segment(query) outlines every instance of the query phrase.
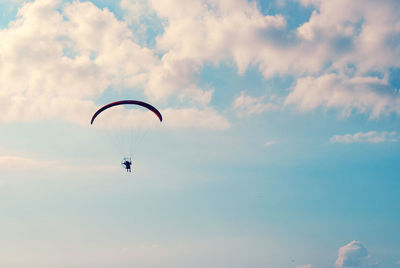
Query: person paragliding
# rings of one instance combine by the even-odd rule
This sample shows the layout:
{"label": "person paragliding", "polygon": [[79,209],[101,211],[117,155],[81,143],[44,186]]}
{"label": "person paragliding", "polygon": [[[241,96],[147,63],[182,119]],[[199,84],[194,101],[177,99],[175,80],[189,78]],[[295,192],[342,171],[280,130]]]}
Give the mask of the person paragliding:
{"label": "person paragliding", "polygon": [[[161,123],[162,121],[162,116],[161,114],[156,108],[149,104],[141,101],[133,100],[121,100],[123,101],[118,101],[110,103],[106,105],[105,105],[96,111],[92,117],[90,124],[92,125],[99,114],[108,109],[116,106],[125,105],[137,105],[146,108],[150,111],[154,113]],[[124,157],[121,162],[122,167],[128,172],[131,172],[132,166],[132,162],[131,157]]]}
{"label": "person paragliding", "polygon": [[131,158],[124,157],[126,158],[123,158],[121,163],[124,168],[125,168],[127,172],[131,172],[131,168],[132,164]]}

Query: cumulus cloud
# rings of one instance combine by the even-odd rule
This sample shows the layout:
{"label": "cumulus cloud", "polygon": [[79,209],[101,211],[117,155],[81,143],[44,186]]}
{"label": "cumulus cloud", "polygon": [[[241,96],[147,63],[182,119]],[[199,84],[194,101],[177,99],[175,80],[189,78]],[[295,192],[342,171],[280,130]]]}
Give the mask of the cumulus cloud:
{"label": "cumulus cloud", "polygon": [[233,103],[233,107],[237,112],[239,116],[246,116],[258,114],[265,112],[265,111],[277,109],[279,106],[277,102],[275,97],[269,97],[267,101],[264,100],[268,97],[267,96],[257,97],[259,98],[248,96],[243,90],[240,95],[235,99]]}
{"label": "cumulus cloud", "polygon": [[286,23],[282,16],[263,16],[257,8],[255,3],[250,3],[246,0],[224,1],[202,1],[198,0],[194,1],[169,0],[160,5],[158,1],[150,1],[159,16],[167,18],[168,24],[163,35],[159,37],[157,44],[159,48],[180,59],[191,59],[200,64],[204,62],[216,63],[233,58],[238,68],[239,73],[243,73],[252,61],[255,55],[252,49],[258,49],[255,46],[259,45],[263,31],[275,31],[284,27]]}
{"label": "cumulus cloud", "polygon": [[[181,110],[171,107],[166,111],[180,118],[186,118],[189,113],[194,113],[200,118],[212,117],[208,120],[211,125],[207,126],[207,120],[203,121],[195,127],[212,127],[218,125],[218,129],[227,127],[229,123],[217,112],[208,107],[213,94],[213,88],[202,89],[197,86],[195,76],[199,70],[199,66],[195,65],[191,59],[185,61],[175,60],[169,56],[159,59],[154,50],[138,44],[126,21],[117,20],[112,12],[106,9],[101,9],[89,2],[76,1],[64,4],[59,0],[37,0],[26,4],[19,9],[17,19],[10,23],[9,27],[0,31],[0,70],[0,121],[6,122],[17,121],[32,121],[44,119],[61,118],[83,125],[87,125],[88,120],[98,107],[93,100],[102,96],[106,89],[131,88],[144,91],[148,98],[154,101],[175,96],[178,101],[190,105],[201,105],[202,109]],[[193,126],[187,119],[179,123],[168,123],[184,127],[184,122],[190,123],[186,127]],[[136,10],[140,12],[147,7],[137,2]],[[131,112],[125,112],[115,116],[115,121]],[[141,115],[136,121],[143,120]],[[222,124],[213,124],[219,120]]]}
{"label": "cumulus cloud", "polygon": [[[285,17],[279,14],[263,14],[255,1],[239,0],[195,0],[191,1],[177,0],[122,0],[119,5],[125,10],[125,20],[119,20],[108,9],[101,9],[89,2],[75,1],[63,4],[61,0],[38,0],[25,4],[20,9],[16,20],[10,23],[9,27],[0,31],[0,89],[0,121],[33,120],[56,117],[83,124],[97,106],[93,100],[102,96],[106,89],[131,88],[142,90],[147,98],[168,108],[179,110],[167,104],[178,102],[180,106],[210,114],[210,104],[215,90],[212,86],[202,87],[200,81],[200,74],[205,65],[235,64],[239,75],[244,73],[250,66],[256,66],[266,79],[278,74],[291,75],[295,81],[292,91],[286,98],[284,104],[297,106],[302,110],[335,108],[347,117],[354,111],[368,114],[375,118],[393,113],[400,114],[400,98],[388,81],[389,70],[400,66],[400,44],[397,39],[400,34],[400,2],[391,0],[377,1],[354,0],[349,3],[345,0],[324,1],[316,0],[299,0],[301,4],[315,9],[310,18],[296,29],[288,29]],[[234,106],[242,103],[239,113],[243,116],[258,114],[281,105],[281,101],[270,106],[272,96],[254,98],[244,91],[234,102]],[[141,31],[132,31],[132,26],[143,16],[159,22],[162,29],[154,39],[154,48],[139,42]],[[81,107],[78,113],[73,107]],[[371,72],[381,74],[373,76]]]}
{"label": "cumulus cloud", "polygon": [[[152,70],[149,75],[148,94],[156,98],[163,98],[172,94],[177,94],[178,96],[187,95],[187,89],[190,89],[192,100],[201,104],[207,104],[207,98],[204,98],[202,92],[209,90],[198,87],[199,74],[205,64],[218,65],[233,59],[236,63],[239,73],[243,73],[254,57],[253,44],[259,44],[255,39],[260,39],[260,31],[264,30],[268,31],[283,27],[285,22],[282,16],[263,16],[257,8],[255,3],[249,3],[245,0],[225,1],[208,1],[198,0],[192,1],[168,0],[163,2],[150,0],[149,4],[159,18],[166,21],[163,34],[158,36],[156,42],[157,50],[162,53],[161,64]],[[130,1],[134,7],[137,1]],[[124,1],[126,6],[128,1]],[[160,92],[160,88],[165,89]]]}
{"label": "cumulus cloud", "polygon": [[[297,81],[292,93],[286,99],[286,104],[294,104],[305,110],[310,110],[318,107],[336,109],[345,115],[350,115],[353,110],[363,113],[369,113],[374,117],[395,113],[399,114],[399,96],[393,93],[391,86],[387,80],[388,69],[399,66],[400,52],[400,43],[396,42],[400,33],[399,2],[390,0],[380,1],[373,0],[369,1],[356,0],[349,3],[345,0],[324,1],[316,0],[298,0],[303,6],[313,6],[314,11],[308,21],[293,31],[287,28],[285,18],[280,15],[263,15],[255,3],[244,0],[225,1],[196,0],[190,2],[179,0],[158,1],[148,0],[146,8],[166,21],[163,34],[157,37],[157,49],[163,52],[161,63],[151,74],[149,90],[153,95],[168,94],[181,91],[183,87],[196,88],[199,71],[204,64],[217,64],[234,61],[240,75],[251,65],[256,65],[266,79],[276,74],[289,74],[294,76]],[[124,0],[124,6],[137,10],[142,1],[134,0]],[[385,78],[377,78],[370,75],[371,71],[382,73]],[[155,90],[165,84],[166,91]]]}
{"label": "cumulus cloud", "polygon": [[355,0],[349,4],[347,0],[324,1],[302,1],[304,4],[313,3],[316,8],[308,22],[305,23],[297,29],[298,35],[309,42],[314,44],[316,49],[320,48],[328,53],[328,58],[335,61],[333,64],[337,66],[351,62],[355,64],[364,71],[373,68],[384,68],[390,66],[398,66],[397,60],[399,56],[400,48],[399,44],[393,46],[393,39],[400,33],[398,13],[400,6],[398,2],[390,0],[380,1],[373,0],[369,1]]}
{"label": "cumulus cloud", "polygon": [[349,78],[344,75],[338,74],[327,74],[316,78],[312,77],[307,77],[299,79],[296,84],[293,91],[288,95],[285,101],[285,105],[292,104],[296,104],[301,110],[312,110],[320,107],[324,109],[335,108],[341,111],[342,116],[349,116],[354,111],[361,113],[370,112],[371,118],[376,118],[382,115],[387,115],[391,113],[400,114],[400,98],[397,92],[393,91],[384,79],[380,79],[375,77],[357,77]]}
{"label": "cumulus cloud", "polygon": [[[141,80],[141,70],[149,67],[153,62],[153,55],[146,49],[140,47],[133,42],[129,40],[129,31],[124,23],[117,21],[111,12],[99,9],[89,2],[82,3],[77,1],[63,6],[63,14],[56,10],[62,2],[54,0],[38,0],[31,3],[26,3],[18,12],[18,19],[10,24],[9,28],[0,31],[0,38],[2,42],[0,46],[0,89],[1,114],[0,121],[10,121],[21,120],[26,121],[58,117],[65,118],[78,123],[86,123],[80,119],[89,117],[96,107],[93,102],[89,100],[98,96],[108,87],[116,83],[124,83],[128,85]],[[129,75],[129,79],[123,78]]]}
{"label": "cumulus cloud", "polygon": [[[298,79],[293,91],[286,99],[286,104],[290,103],[298,105],[302,110],[310,110],[319,107],[326,108],[334,108],[340,111],[345,115],[350,115],[352,110],[362,113],[368,113],[373,117],[394,113],[399,114],[399,108],[400,98],[392,86],[388,83],[387,78],[390,67],[399,67],[400,49],[399,42],[393,43],[398,37],[400,33],[400,20],[397,14],[400,9],[399,1],[351,1],[350,5],[348,1],[338,0],[333,1],[301,0],[304,5],[312,4],[317,8],[309,20],[297,29],[298,36],[306,43],[313,46],[317,53],[324,51],[317,58],[320,63],[325,62],[327,69],[319,68],[320,74],[310,74]],[[383,78],[378,78],[369,74],[373,72],[379,72]]]}
{"label": "cumulus cloud", "polygon": [[[164,18],[167,22],[164,32],[157,40],[157,47],[171,57],[182,60],[191,60],[200,65],[206,62],[219,63],[225,60],[233,60],[236,64],[239,73],[243,73],[250,64],[257,64],[264,75],[268,78],[276,73],[291,73],[298,74],[322,72],[330,62],[334,68],[341,68],[350,62],[360,66],[365,70],[376,67],[398,66],[397,60],[399,56],[400,48],[392,42],[399,32],[398,25],[399,19],[396,12],[399,8],[399,4],[394,1],[366,1],[356,0],[349,4],[346,0],[324,1],[302,1],[303,4],[313,4],[315,10],[309,20],[292,32],[286,26],[285,18],[280,15],[263,15],[255,3],[244,0],[224,1],[197,0],[188,2],[177,0],[160,1],[149,0],[150,6],[160,18]],[[130,2],[132,7],[138,7],[138,0],[124,0],[124,6],[128,7]],[[389,46],[395,46],[390,50],[384,50]]]}
{"label": "cumulus cloud", "polygon": [[397,142],[399,138],[397,132],[391,131],[393,132],[388,132],[384,131],[379,133],[375,131],[369,131],[371,132],[362,133],[364,132],[359,132],[354,134],[336,135],[332,137],[331,136],[330,142],[345,143],[372,143],[393,142]]}
{"label": "cumulus cloud", "polygon": [[335,263],[336,267],[345,267],[360,266],[365,263],[368,257],[368,252],[366,248],[358,241],[351,241],[350,243],[340,248],[338,253],[338,257]]}

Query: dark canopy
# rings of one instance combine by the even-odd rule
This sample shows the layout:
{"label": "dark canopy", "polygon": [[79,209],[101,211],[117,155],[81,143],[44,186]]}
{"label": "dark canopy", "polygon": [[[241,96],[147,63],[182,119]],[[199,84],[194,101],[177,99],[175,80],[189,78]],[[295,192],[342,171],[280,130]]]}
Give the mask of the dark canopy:
{"label": "dark canopy", "polygon": [[93,124],[94,121],[97,116],[105,110],[107,109],[115,106],[128,104],[137,105],[144,107],[150,110],[151,111],[159,118],[160,122],[162,121],[162,116],[161,114],[156,108],[149,104],[141,101],[133,100],[123,100],[121,101],[113,102],[106,105],[102,107],[98,110],[96,111],[91,120],[91,124]]}

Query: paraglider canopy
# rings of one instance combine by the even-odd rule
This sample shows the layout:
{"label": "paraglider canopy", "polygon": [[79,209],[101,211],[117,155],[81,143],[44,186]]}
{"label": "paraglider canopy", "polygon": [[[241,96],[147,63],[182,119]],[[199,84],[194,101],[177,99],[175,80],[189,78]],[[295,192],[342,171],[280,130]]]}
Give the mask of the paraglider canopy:
{"label": "paraglider canopy", "polygon": [[106,105],[102,107],[98,110],[96,111],[91,120],[91,124],[93,124],[94,121],[99,114],[108,109],[115,106],[124,105],[126,104],[137,105],[144,107],[150,110],[151,111],[159,118],[160,122],[162,122],[162,116],[160,112],[153,106],[147,103],[141,101],[133,100],[123,100],[121,101],[113,102]]}

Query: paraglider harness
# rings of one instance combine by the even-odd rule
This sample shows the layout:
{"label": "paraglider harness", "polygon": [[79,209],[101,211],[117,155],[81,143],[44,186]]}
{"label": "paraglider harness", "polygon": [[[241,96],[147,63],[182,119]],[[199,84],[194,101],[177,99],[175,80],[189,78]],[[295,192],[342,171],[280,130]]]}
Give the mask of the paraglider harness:
{"label": "paraglider harness", "polygon": [[126,172],[131,172],[131,170],[132,162],[130,157],[124,157],[121,162],[122,167],[126,169],[128,171]]}

